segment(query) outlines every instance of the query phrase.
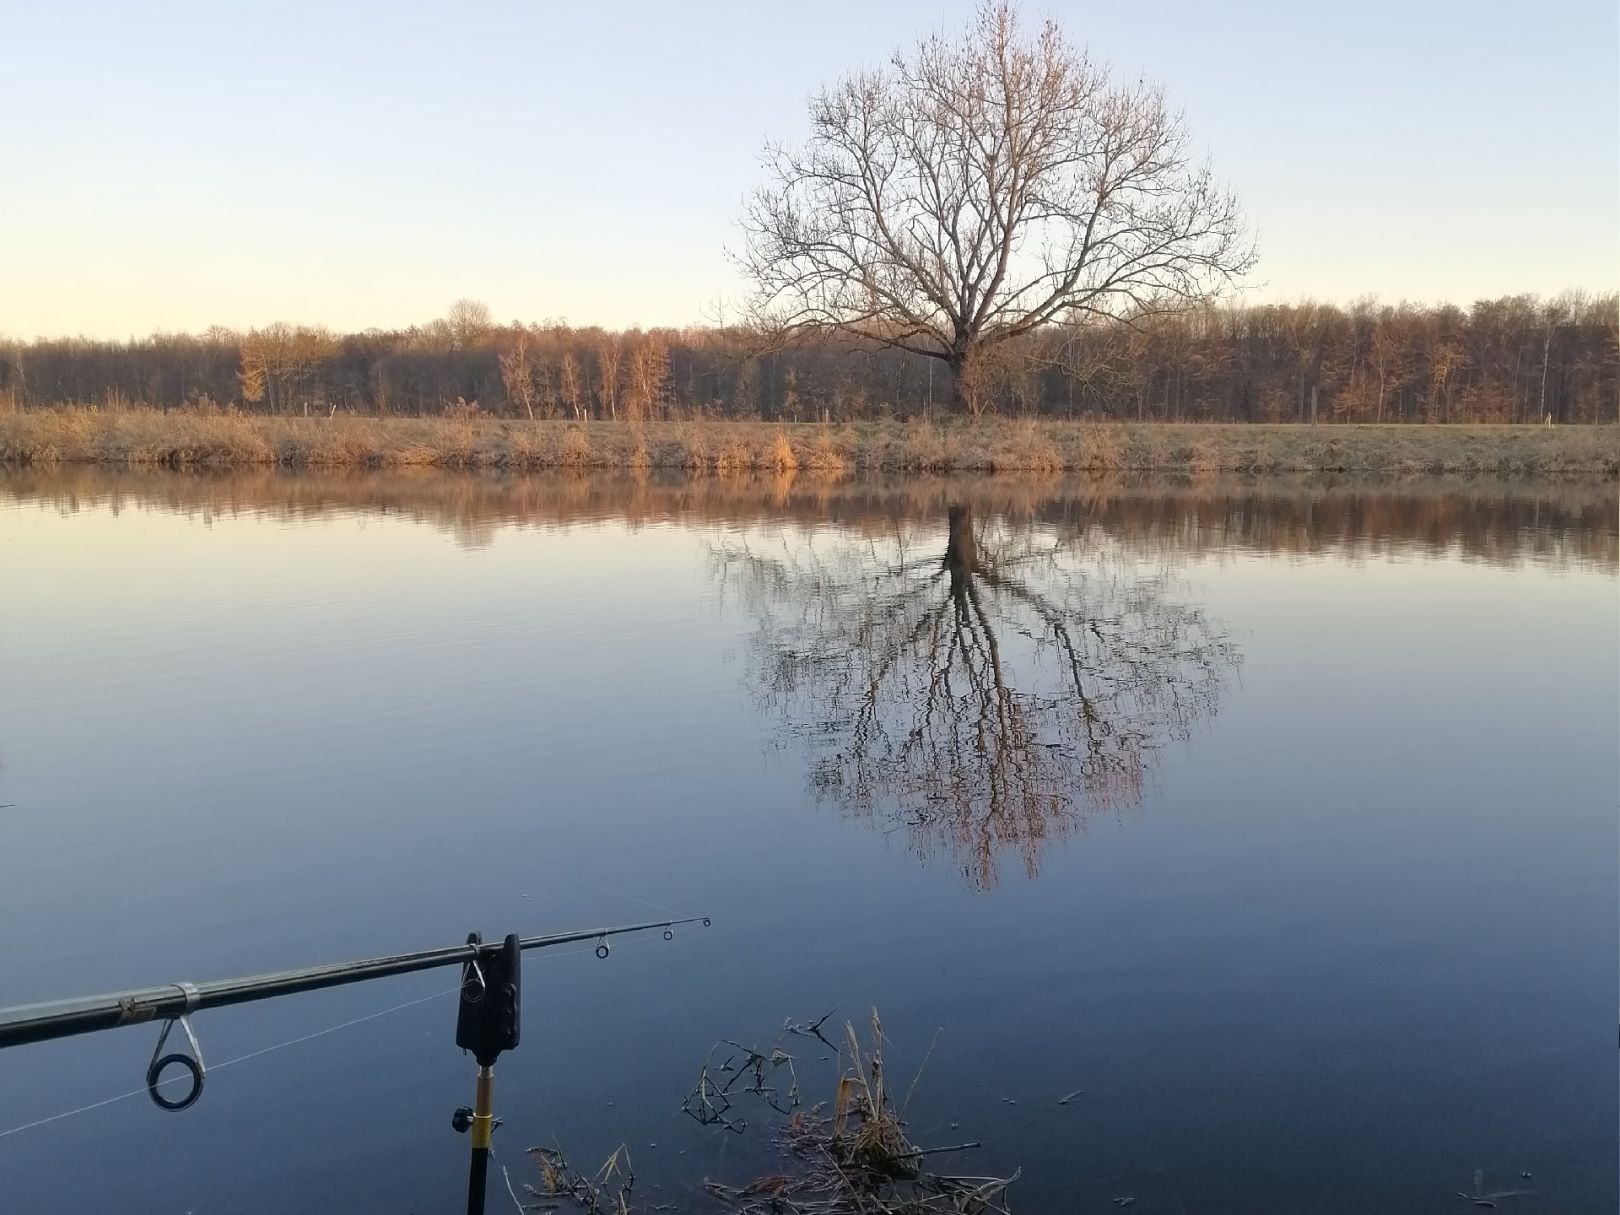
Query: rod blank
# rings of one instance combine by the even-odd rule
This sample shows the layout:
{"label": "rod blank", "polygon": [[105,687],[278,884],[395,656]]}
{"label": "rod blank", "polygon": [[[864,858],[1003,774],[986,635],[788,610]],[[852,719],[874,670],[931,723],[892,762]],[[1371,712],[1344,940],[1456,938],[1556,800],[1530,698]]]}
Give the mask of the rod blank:
{"label": "rod blank", "polygon": [[[501,942],[468,944],[188,985],[190,993],[178,983],[0,1009],[0,1049],[148,1022],[206,1008],[228,1006],[480,960],[498,953]],[[700,922],[707,926],[708,917],[691,917],[521,938],[518,946],[524,951]]]}

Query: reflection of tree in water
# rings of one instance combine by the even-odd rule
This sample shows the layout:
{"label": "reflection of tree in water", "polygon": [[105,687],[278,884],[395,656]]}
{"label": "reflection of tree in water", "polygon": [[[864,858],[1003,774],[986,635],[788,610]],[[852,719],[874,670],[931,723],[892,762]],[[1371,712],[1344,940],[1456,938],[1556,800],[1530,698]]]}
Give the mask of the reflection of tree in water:
{"label": "reflection of tree in water", "polygon": [[999,523],[975,530],[970,508],[952,507],[944,553],[920,550],[918,536],[899,527],[881,540],[823,533],[786,533],[767,544],[728,545],[717,554],[728,588],[740,590],[758,616],[750,676],[758,696],[810,748],[813,787],[859,816],[884,817],[908,831],[919,854],[948,850],[980,888],[996,884],[998,856],[1015,848],[1033,877],[1046,840],[1082,828],[1092,812],[1138,803],[1157,748],[1212,716],[1238,651],[1197,608],[1174,600],[1164,572],[1145,570],[1102,542],[1084,554],[1029,529]]}

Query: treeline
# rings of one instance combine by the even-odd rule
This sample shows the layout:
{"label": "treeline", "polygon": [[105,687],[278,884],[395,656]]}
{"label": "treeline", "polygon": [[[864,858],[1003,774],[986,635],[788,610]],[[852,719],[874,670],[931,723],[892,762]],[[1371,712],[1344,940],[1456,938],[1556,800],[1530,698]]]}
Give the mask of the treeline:
{"label": "treeline", "polygon": [[[936,360],[895,350],[872,350],[838,338],[768,348],[755,333],[727,328],[630,330],[494,323],[483,305],[462,300],[442,319],[404,330],[338,335],[323,329],[279,324],[243,333],[214,328],[203,335],[161,335],[125,342],[59,339],[0,343],[0,401],[24,408],[66,403],[235,408],[272,414],[348,412],[371,415],[451,413],[632,420],[705,416],[838,421],[923,415],[948,409],[952,394],[947,370]],[[1470,307],[1355,304],[1225,305],[1122,325],[1054,326],[994,350],[977,370],[992,408],[1004,414],[1181,421],[1324,422],[1614,422],[1620,382],[1616,297],[1572,294],[1547,301],[1524,295],[1479,302]]]}

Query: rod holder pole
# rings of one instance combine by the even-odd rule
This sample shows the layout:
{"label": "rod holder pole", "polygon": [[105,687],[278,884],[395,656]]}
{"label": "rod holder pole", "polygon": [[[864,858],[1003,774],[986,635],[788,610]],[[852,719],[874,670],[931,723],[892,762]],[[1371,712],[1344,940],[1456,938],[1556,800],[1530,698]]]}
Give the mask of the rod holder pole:
{"label": "rod holder pole", "polygon": [[480,1065],[478,1069],[473,1114],[470,1125],[471,1153],[470,1157],[467,1210],[468,1215],[484,1215],[488,1163],[495,1120],[492,1111],[493,1071],[491,1066]]}

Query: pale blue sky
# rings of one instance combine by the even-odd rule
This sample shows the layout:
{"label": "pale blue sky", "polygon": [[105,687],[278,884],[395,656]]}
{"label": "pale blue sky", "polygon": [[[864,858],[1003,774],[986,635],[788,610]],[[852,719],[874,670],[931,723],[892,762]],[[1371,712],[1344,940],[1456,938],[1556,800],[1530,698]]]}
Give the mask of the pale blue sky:
{"label": "pale blue sky", "polygon": [[[727,0],[559,6],[546,0],[461,6],[295,2],[255,6],[57,2],[14,6],[5,18],[0,93],[0,334],[131,334],[294,319],[346,329],[399,326],[437,316],[459,295],[485,299],[499,318],[616,325],[697,323],[710,302],[740,289],[725,259],[765,136],[801,136],[808,93],[851,68],[874,64],[922,30],[965,23],[971,2],[840,0],[785,7]],[[1165,0],[1153,5],[1051,3],[1025,12],[1051,13],[1121,71],[1160,79],[1247,208],[1262,241],[1257,298],[1468,300],[1519,291],[1613,290],[1620,276],[1620,35],[1614,1],[1299,4]]]}

